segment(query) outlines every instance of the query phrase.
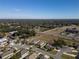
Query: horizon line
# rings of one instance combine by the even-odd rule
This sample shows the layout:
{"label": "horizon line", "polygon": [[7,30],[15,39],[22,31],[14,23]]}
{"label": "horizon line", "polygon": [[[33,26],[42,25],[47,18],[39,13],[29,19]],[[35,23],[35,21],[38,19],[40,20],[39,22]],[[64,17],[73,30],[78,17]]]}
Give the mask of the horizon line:
{"label": "horizon line", "polygon": [[[1,19],[32,19],[32,18],[0,18],[0,21]],[[57,19],[79,19],[79,18],[57,18]],[[54,19],[55,20],[56,18],[51,18],[51,19],[50,18],[47,18],[51,20],[51,19]],[[35,18],[36,19],[40,20],[40,18]],[[44,19],[44,20],[46,20]],[[33,18],[34,19],[34,18]],[[43,19],[43,18],[42,18]]]}

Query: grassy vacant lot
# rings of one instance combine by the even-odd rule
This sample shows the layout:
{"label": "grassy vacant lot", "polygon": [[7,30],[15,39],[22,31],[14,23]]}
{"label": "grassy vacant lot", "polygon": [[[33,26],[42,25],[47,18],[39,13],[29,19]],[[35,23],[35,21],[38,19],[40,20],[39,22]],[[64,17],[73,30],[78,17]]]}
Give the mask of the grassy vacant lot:
{"label": "grassy vacant lot", "polygon": [[72,54],[77,55],[79,53],[77,52],[72,52],[68,54]]}
{"label": "grassy vacant lot", "polygon": [[59,34],[64,31],[66,28],[70,28],[74,26],[65,26],[63,27],[57,28],[45,31],[41,33],[37,33],[41,36],[36,37],[37,40],[41,40],[49,42],[53,42],[53,40],[58,40],[63,38],[63,39],[67,44],[68,45],[72,45],[74,43],[79,43],[78,41],[64,37],[63,37]]}
{"label": "grassy vacant lot", "polygon": [[63,54],[62,57],[62,59],[75,59],[75,57],[70,56]]}

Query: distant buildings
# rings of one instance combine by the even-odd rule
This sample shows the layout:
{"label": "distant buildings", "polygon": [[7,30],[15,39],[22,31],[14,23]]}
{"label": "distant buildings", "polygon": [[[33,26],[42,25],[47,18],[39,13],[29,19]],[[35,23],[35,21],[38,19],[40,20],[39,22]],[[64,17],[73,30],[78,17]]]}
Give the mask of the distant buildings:
{"label": "distant buildings", "polygon": [[79,33],[79,30],[75,29],[77,28],[68,28],[64,31],[66,32],[73,33]]}
{"label": "distant buildings", "polygon": [[63,36],[69,39],[76,39],[74,40],[79,41],[79,29],[75,27],[71,28],[67,28],[60,34]]}

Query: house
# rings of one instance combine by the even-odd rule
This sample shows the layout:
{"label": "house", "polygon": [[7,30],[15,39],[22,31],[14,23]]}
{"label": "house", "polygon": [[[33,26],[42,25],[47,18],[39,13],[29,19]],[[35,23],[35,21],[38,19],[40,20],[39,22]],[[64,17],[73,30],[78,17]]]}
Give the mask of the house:
{"label": "house", "polygon": [[7,37],[10,39],[14,39],[15,37],[15,33],[16,35],[17,31],[12,31],[11,33],[10,31]]}
{"label": "house", "polygon": [[33,44],[37,44],[41,41],[39,40],[33,40],[32,42]]}
{"label": "house", "polygon": [[51,58],[47,55],[40,54],[36,59],[48,59]]}
{"label": "house", "polygon": [[8,33],[12,35],[18,32],[16,31],[11,31],[13,32],[10,32]]}
{"label": "house", "polygon": [[46,42],[42,41],[40,43],[40,47],[43,48],[46,44]]}
{"label": "house", "polygon": [[36,52],[32,54],[29,56],[29,59],[37,59],[37,58],[40,54],[41,53],[36,53]]}
{"label": "house", "polygon": [[40,46],[40,48],[43,48],[46,44],[46,42],[44,41],[40,41],[36,44]]}
{"label": "house", "polygon": [[7,39],[3,38],[0,38],[0,47],[5,47],[3,46],[7,45]]}
{"label": "house", "polygon": [[44,46],[47,50],[50,50],[55,47],[51,46],[53,45],[47,44]]}
{"label": "house", "polygon": [[45,59],[49,59],[50,57],[51,56],[45,55],[44,54]]}

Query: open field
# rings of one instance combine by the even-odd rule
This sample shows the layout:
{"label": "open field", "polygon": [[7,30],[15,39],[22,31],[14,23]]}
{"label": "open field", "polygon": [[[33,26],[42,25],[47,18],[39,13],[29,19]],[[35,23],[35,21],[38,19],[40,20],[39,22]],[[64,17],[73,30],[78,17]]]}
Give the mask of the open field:
{"label": "open field", "polygon": [[[59,34],[62,32],[67,28],[69,28],[76,27],[76,26],[63,26],[65,27],[61,27],[49,30],[39,33],[38,33],[36,37],[33,38],[36,40],[41,40],[49,42],[53,42],[53,40],[63,39],[66,43],[67,41],[67,44],[71,45],[75,42],[76,43],[78,43],[78,41],[72,40],[65,37],[63,37]],[[77,26],[77,28],[79,28],[79,26]]]}

